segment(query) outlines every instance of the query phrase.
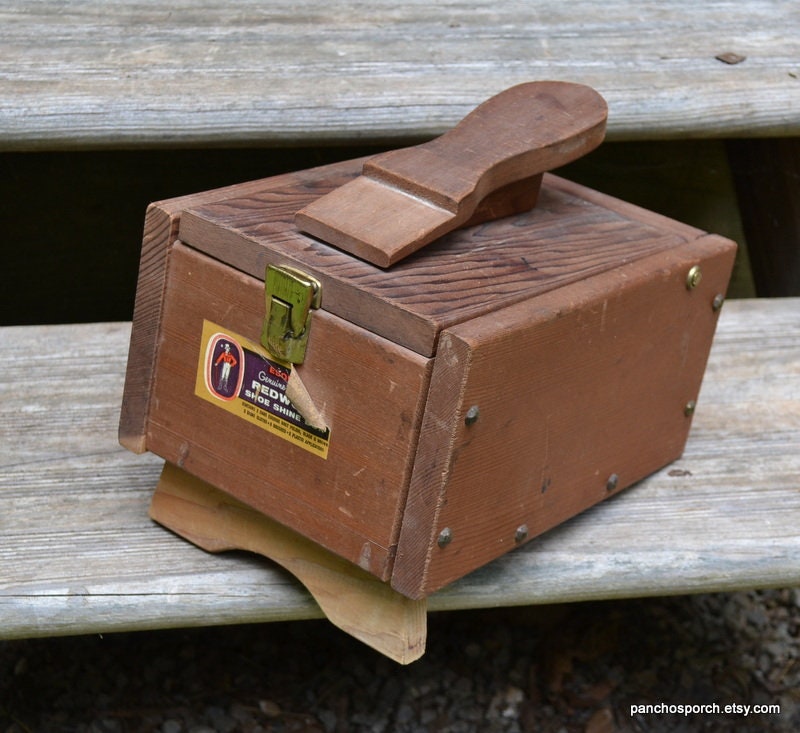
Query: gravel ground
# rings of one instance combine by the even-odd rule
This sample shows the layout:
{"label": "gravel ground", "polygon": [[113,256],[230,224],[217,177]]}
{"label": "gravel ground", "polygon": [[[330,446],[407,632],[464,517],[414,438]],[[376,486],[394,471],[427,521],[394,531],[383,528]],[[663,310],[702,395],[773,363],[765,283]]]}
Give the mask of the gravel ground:
{"label": "gravel ground", "polygon": [[[113,733],[156,731],[164,733],[289,733],[426,733],[519,732],[588,733],[694,731],[800,731],[800,589],[522,608],[430,614],[427,655],[407,667],[399,667],[322,621],[317,621],[0,642],[0,733],[38,732]],[[663,710],[630,710],[638,705],[716,705],[720,710],[685,714]],[[780,712],[742,714],[724,712],[726,705],[780,705]]]}

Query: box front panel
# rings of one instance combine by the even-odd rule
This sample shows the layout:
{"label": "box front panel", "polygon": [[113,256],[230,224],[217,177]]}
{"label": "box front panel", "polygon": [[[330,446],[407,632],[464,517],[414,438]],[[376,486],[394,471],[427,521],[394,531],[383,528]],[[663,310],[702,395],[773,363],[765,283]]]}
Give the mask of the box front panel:
{"label": "box front panel", "polygon": [[258,344],[265,310],[264,284],[179,243],[171,250],[162,328],[147,433],[147,448],[384,579],[390,575],[430,373],[428,360],[323,311],[314,312],[306,361],[297,370],[331,432],[307,430],[297,426],[295,407],[280,395],[281,365],[269,360]]}
{"label": "box front panel", "polygon": [[[684,447],[718,315],[719,297],[726,292],[736,245],[719,237],[706,237],[666,253],[641,260],[448,330],[441,339],[400,541],[392,586],[413,597],[426,595],[640,479],[678,457]],[[690,278],[694,266],[700,266],[701,278]]]}

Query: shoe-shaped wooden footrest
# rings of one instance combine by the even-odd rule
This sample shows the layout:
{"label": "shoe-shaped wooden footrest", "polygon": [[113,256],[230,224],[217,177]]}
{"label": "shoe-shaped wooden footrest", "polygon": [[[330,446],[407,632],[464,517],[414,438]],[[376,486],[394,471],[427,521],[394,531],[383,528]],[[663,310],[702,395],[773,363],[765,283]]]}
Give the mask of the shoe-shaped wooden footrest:
{"label": "shoe-shaped wooden footrest", "polygon": [[311,593],[328,619],[336,626],[397,662],[407,664],[423,656],[426,639],[426,600],[410,600],[359,568],[172,464],[166,463],[151,502],[150,517],[187,540],[210,552],[238,549],[256,552],[272,560],[294,575]]}

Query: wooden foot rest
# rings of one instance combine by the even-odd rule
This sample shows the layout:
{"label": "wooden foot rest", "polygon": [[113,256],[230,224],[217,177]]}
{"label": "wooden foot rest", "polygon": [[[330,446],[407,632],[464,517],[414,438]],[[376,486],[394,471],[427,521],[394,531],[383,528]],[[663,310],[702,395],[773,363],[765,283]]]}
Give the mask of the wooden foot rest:
{"label": "wooden foot rest", "polygon": [[411,663],[424,653],[426,636],[426,600],[410,600],[366,572],[173,465],[165,464],[150,506],[150,517],[179,535],[210,552],[239,549],[259,553],[271,559],[298,578],[313,596],[326,616],[333,624],[399,663]]}

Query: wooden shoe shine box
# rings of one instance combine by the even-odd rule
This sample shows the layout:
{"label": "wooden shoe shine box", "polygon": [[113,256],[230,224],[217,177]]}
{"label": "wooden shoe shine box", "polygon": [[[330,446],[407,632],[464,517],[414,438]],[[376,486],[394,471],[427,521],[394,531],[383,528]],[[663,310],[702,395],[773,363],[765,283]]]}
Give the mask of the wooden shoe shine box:
{"label": "wooden shoe shine box", "polygon": [[[120,430],[121,443],[135,452],[149,450],[358,566],[409,598],[423,597],[676,460],[685,446],[718,315],[734,262],[735,243],[545,173],[534,209],[458,228],[388,267],[379,267],[299,230],[295,213],[362,174],[363,159],[280,176],[154,204],[148,208]],[[307,328],[303,359],[280,360],[262,346],[269,298],[281,298],[280,285],[265,293],[267,266],[297,270],[322,288],[302,304],[281,302],[284,317]],[[286,377],[297,372],[324,424],[311,427],[286,395]]]}

